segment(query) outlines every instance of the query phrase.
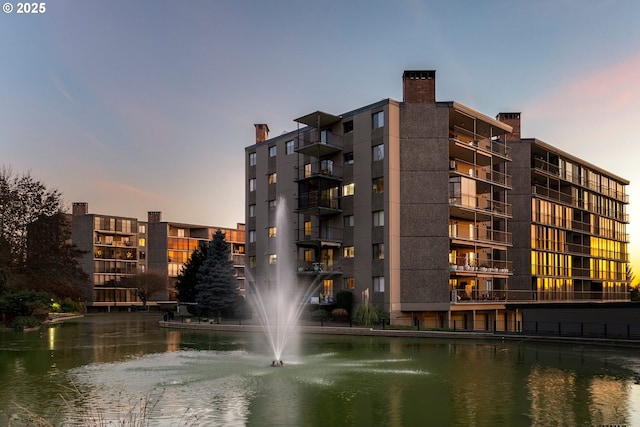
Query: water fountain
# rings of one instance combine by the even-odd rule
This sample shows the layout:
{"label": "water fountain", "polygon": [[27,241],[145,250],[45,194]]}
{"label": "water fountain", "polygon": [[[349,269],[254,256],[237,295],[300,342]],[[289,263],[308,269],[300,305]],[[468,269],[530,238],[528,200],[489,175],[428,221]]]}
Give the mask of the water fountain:
{"label": "water fountain", "polygon": [[277,199],[276,208],[276,256],[275,276],[263,277],[248,277],[251,284],[249,291],[249,301],[258,315],[259,320],[267,339],[274,358],[271,366],[284,366],[282,359],[285,348],[289,353],[294,352],[297,345],[297,325],[306,304],[308,296],[315,293],[320,284],[320,280],[317,276],[307,288],[298,285],[296,275],[296,254],[292,246],[291,231],[292,227],[288,217],[287,203],[285,198],[281,196]]}

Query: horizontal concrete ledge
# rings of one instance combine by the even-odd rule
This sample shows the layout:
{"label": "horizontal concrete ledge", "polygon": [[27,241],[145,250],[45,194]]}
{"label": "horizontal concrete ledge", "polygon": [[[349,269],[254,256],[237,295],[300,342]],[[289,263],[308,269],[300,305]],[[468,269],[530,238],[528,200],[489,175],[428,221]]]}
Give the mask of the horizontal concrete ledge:
{"label": "horizontal concrete ledge", "polygon": [[[509,341],[519,343],[527,341],[598,345],[603,346],[617,347],[640,348],[640,340],[568,337],[528,335],[511,332],[456,331],[416,330],[376,329],[368,327],[356,326],[352,327],[316,326],[298,326],[297,328],[301,333],[310,334],[390,337],[436,338],[445,339],[472,339]],[[263,328],[259,325],[236,325],[232,324],[200,323],[195,322],[187,323],[172,321],[159,321],[159,326],[165,328],[210,331],[239,332],[263,332]]]}

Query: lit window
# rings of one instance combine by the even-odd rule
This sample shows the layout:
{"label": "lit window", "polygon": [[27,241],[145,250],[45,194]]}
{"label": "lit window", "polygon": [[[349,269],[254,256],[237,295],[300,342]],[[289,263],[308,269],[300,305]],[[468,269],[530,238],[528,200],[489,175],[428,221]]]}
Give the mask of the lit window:
{"label": "lit window", "polygon": [[372,126],[374,129],[383,127],[384,125],[384,111],[380,111],[372,114]]}
{"label": "lit window", "polygon": [[384,191],[384,177],[379,177],[381,178],[374,178],[372,187],[373,193],[378,194],[383,193]]}
{"label": "lit window", "polygon": [[268,237],[276,237],[277,231],[276,227],[269,227],[268,230]]}
{"label": "lit window", "polygon": [[249,191],[255,191],[256,189],[256,180],[255,178],[251,178],[249,181]]}
{"label": "lit window", "polygon": [[146,226],[144,225],[138,225],[138,233],[145,234],[146,232]]}
{"label": "lit window", "polygon": [[343,249],[343,257],[346,258],[354,258],[354,246],[345,246]]}
{"label": "lit window", "polygon": [[269,157],[275,157],[277,154],[277,147],[274,145],[269,147]]}
{"label": "lit window", "polygon": [[376,243],[378,244],[373,244],[373,259],[377,259],[380,260],[384,259],[384,244],[382,243]]}
{"label": "lit window", "polygon": [[379,144],[372,147],[372,155],[373,161],[379,161],[384,159],[384,144]]}
{"label": "lit window", "polygon": [[344,216],[344,226],[347,227],[353,227],[354,225],[354,216],[352,215],[346,215],[348,216]]}
{"label": "lit window", "polygon": [[277,260],[277,254],[269,254],[268,257],[268,263],[272,265],[276,264]]}
{"label": "lit window", "polygon": [[304,177],[306,178],[311,176],[312,174],[312,165],[309,163],[304,165]]}
{"label": "lit window", "polygon": [[373,277],[373,291],[376,292],[384,292],[385,290],[385,283],[384,276],[376,276],[378,277]]}
{"label": "lit window", "polygon": [[355,184],[354,183],[350,183],[343,186],[343,196],[350,196],[354,195]]}
{"label": "lit window", "polygon": [[138,246],[142,247],[146,246],[146,242],[145,238],[139,238],[138,241]]}
{"label": "lit window", "polygon": [[249,259],[249,267],[251,268],[255,268],[256,264],[256,257],[254,256],[250,256]]}
{"label": "lit window", "polygon": [[304,224],[304,235],[307,236],[311,236],[312,232],[312,225],[311,221],[306,221]]}
{"label": "lit window", "polygon": [[304,251],[304,261],[307,262],[311,262],[314,260],[313,253],[315,251],[308,249]]}
{"label": "lit window", "polygon": [[344,287],[347,289],[355,289],[355,278],[351,277],[349,277],[344,279]]}
{"label": "lit window", "polygon": [[249,213],[249,217],[253,218],[254,217],[255,217],[256,212],[255,214],[256,205],[254,204],[250,205],[249,205],[248,209]]}
{"label": "lit window", "polygon": [[253,153],[249,153],[249,166],[255,166],[256,164],[256,160],[257,156],[255,152],[251,152]]}
{"label": "lit window", "polygon": [[268,174],[268,184],[275,184],[277,181],[277,173],[272,173]]}
{"label": "lit window", "polygon": [[384,226],[384,211],[376,211],[374,212],[373,213],[373,226],[376,227],[380,227]]}
{"label": "lit window", "polygon": [[289,155],[294,153],[295,147],[294,140],[289,140],[291,141],[287,141],[285,145],[286,145],[286,155]]}

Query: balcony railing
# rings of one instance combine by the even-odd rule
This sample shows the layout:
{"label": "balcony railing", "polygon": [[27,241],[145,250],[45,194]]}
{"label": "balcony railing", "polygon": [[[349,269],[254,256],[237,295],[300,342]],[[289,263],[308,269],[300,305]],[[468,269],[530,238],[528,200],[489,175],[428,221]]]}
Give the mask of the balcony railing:
{"label": "balcony railing", "polygon": [[298,261],[296,270],[298,274],[303,274],[311,275],[324,274],[328,275],[337,274],[342,274],[342,263],[338,261],[331,262],[311,261]]}
{"label": "balcony railing", "polygon": [[314,227],[308,230],[298,230],[297,243],[300,245],[304,245],[304,243],[308,243],[313,244],[321,242],[337,243],[341,243],[343,238],[343,229],[335,227],[322,227],[324,228]]}
{"label": "balcony railing", "polygon": [[455,304],[466,303],[485,303],[508,302],[546,302],[591,301],[629,301],[629,293],[621,291],[615,292],[581,291],[566,290],[562,291],[512,290],[482,290],[473,288],[472,290],[460,289],[452,289],[450,302]]}
{"label": "balcony railing", "polygon": [[476,135],[472,132],[454,125],[454,129],[450,131],[450,139],[460,144],[474,147],[491,154],[498,155],[511,160],[511,148],[504,142],[497,140],[493,140]]}
{"label": "balcony railing", "polygon": [[336,165],[332,162],[325,160],[309,163],[298,168],[298,181],[313,178],[329,178],[341,180],[342,178],[342,167]]}
{"label": "balcony railing", "polygon": [[493,170],[489,167],[481,167],[468,162],[466,162],[456,158],[457,159],[450,160],[450,169],[458,173],[483,180],[503,186],[510,187],[512,186],[512,181],[511,176],[501,172]]}
{"label": "balcony railing", "polygon": [[488,212],[511,217],[512,215],[512,205],[507,203],[502,202],[483,197],[478,197],[475,195],[465,195],[457,194],[455,195],[449,194],[449,204],[455,206]]}
{"label": "balcony railing", "polygon": [[608,217],[627,223],[629,222],[629,215],[618,211],[607,211],[604,206],[600,207],[590,205],[586,199],[576,198],[569,194],[550,189],[539,185],[534,185],[532,188],[532,195],[534,195],[557,201],[582,209],[584,209],[597,214]]}
{"label": "balcony railing", "polygon": [[478,227],[466,227],[463,225],[459,227],[449,227],[449,237],[453,239],[467,240],[471,241],[507,244],[512,244],[512,233],[508,232]]}

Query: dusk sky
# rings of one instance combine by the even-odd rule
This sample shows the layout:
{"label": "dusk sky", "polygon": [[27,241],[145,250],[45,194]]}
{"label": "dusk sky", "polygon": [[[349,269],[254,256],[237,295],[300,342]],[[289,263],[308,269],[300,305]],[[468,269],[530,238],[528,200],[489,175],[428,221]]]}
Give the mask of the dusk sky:
{"label": "dusk sky", "polygon": [[531,1],[292,1],[64,0],[46,1],[44,14],[16,14],[16,1],[8,0],[14,7],[12,13],[0,13],[0,163],[19,173],[25,172],[61,192],[66,202],[88,202],[90,212],[147,219],[147,211],[163,211],[163,220],[230,227],[244,220],[244,148],[254,142],[254,123],[268,123],[272,136],[296,129],[293,119],[317,110],[337,115],[385,98],[402,99],[401,76],[404,69],[436,69],[436,96],[438,101],[457,101],[492,117],[501,112],[522,112],[522,137],[535,137],[629,180],[632,251],[636,274],[640,275],[640,150],[637,145],[640,127],[640,1],[551,0]]}

